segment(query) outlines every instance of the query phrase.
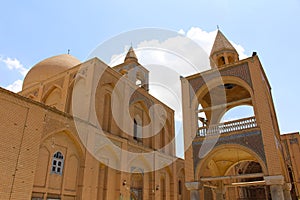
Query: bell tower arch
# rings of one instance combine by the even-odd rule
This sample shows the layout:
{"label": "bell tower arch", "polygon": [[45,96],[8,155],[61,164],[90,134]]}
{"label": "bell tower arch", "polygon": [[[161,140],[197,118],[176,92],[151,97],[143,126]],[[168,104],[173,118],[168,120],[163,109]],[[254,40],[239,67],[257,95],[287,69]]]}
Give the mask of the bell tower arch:
{"label": "bell tower arch", "polygon": [[[189,139],[192,145],[185,147],[186,170],[186,186],[192,191],[191,196],[196,196],[200,199],[207,199],[207,191],[212,192],[214,197],[218,200],[233,199],[232,192],[237,190],[231,188],[245,187],[243,191],[248,191],[256,185],[261,189],[252,190],[251,197],[240,196],[236,193],[234,198],[255,198],[255,191],[265,191],[265,200],[270,196],[274,199],[290,199],[290,193],[289,189],[290,182],[287,171],[287,167],[284,163],[282,148],[280,142],[280,134],[269,83],[259,59],[256,53],[246,59],[240,60],[237,52],[230,42],[226,39],[222,32],[218,30],[210,56],[211,64],[211,69],[206,71],[183,78],[181,77],[183,102],[183,124],[185,144],[189,145]],[[253,110],[253,116],[229,120],[221,123],[222,116],[231,109],[243,105],[251,106]],[[264,170],[245,170],[251,165],[263,167]]]}

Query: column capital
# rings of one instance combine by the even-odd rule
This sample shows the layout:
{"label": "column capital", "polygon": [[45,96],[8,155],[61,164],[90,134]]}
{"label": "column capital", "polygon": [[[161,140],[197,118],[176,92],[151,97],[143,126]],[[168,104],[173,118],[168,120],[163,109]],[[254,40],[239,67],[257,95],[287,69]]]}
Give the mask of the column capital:
{"label": "column capital", "polygon": [[198,181],[194,181],[196,182],[186,182],[185,185],[188,190],[198,190],[202,189],[203,185],[204,184]]}
{"label": "column capital", "polygon": [[290,183],[285,183],[283,187],[284,190],[291,191],[292,187],[292,184]]}
{"label": "column capital", "polygon": [[266,183],[266,185],[283,185],[284,183],[284,177],[281,175],[276,175],[274,176],[264,176],[264,179]]}

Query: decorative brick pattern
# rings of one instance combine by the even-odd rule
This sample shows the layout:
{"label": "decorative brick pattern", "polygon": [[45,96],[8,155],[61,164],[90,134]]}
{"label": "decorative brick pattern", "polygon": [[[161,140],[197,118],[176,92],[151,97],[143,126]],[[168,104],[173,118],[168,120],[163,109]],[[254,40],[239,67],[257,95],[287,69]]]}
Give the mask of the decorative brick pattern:
{"label": "decorative brick pattern", "polygon": [[189,80],[189,82],[195,93],[207,82],[211,80],[220,76],[230,76],[237,77],[243,80],[248,83],[250,87],[252,87],[252,83],[249,71],[249,68],[247,63],[244,63],[240,65],[231,66],[219,69],[219,71],[213,71],[204,75],[205,77],[199,76],[193,79]]}
{"label": "decorative brick pattern", "polygon": [[[215,148],[225,144],[237,144],[246,147],[250,149],[258,155],[264,162],[267,166],[264,150],[264,147],[262,139],[261,132],[259,131],[251,131],[253,132],[248,132],[239,134],[235,134],[227,136],[221,136],[214,147]],[[201,161],[198,156],[199,151],[203,143],[203,141],[194,141],[192,145],[193,145],[194,170]]]}

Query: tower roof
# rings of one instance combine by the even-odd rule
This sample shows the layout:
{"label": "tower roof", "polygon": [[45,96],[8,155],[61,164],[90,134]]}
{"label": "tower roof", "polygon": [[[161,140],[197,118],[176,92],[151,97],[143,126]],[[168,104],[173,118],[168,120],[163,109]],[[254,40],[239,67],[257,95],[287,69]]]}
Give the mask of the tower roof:
{"label": "tower roof", "polygon": [[131,46],[127,53],[125,58],[124,61],[124,62],[129,61],[138,61],[137,57],[134,51],[132,46]]}
{"label": "tower roof", "polygon": [[231,50],[236,52],[236,50],[233,46],[229,41],[223,34],[220,30],[218,30],[210,55],[211,55],[217,52],[224,50]]}

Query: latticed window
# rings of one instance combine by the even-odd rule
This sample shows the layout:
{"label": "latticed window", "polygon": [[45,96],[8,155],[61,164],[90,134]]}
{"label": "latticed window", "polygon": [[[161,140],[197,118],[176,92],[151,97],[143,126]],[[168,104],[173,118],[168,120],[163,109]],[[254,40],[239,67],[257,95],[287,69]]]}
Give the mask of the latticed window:
{"label": "latticed window", "polygon": [[61,175],[63,170],[64,158],[62,153],[60,152],[56,152],[53,156],[52,162],[51,173],[53,173]]}

